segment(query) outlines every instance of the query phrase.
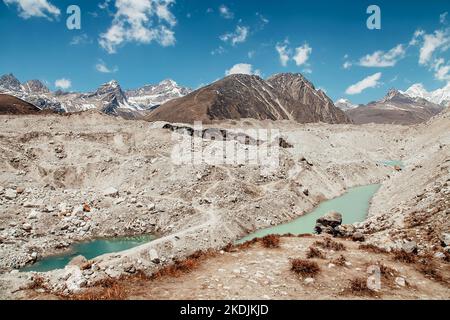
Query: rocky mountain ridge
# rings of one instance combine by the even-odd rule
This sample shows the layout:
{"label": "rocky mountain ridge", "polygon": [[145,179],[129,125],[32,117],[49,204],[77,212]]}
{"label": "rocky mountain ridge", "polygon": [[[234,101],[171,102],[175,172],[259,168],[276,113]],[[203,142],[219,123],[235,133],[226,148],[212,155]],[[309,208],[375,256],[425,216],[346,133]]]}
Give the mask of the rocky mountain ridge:
{"label": "rocky mountain ridge", "polygon": [[254,75],[236,74],[228,76],[209,85],[199,89],[181,98],[169,101],[148,115],[145,120],[153,121],[164,120],[162,121],[189,123],[196,121],[202,121],[206,123],[216,120],[251,118],[261,120],[292,120],[302,123],[316,122],[339,123],[351,123],[344,112],[334,106],[333,102],[328,98],[324,92],[315,88],[313,84],[300,74],[284,73],[275,75],[265,80],[258,76]]}

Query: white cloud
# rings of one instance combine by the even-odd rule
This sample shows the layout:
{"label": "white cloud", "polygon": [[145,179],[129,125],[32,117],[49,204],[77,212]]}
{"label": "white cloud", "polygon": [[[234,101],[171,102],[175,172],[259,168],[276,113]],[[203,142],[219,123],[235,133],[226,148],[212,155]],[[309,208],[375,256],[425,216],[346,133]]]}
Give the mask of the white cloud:
{"label": "white cloud", "polygon": [[211,51],[211,55],[220,55],[224,53],[225,51],[225,49],[221,46],[219,46],[219,47]]}
{"label": "white cloud", "polygon": [[442,66],[439,66],[436,71],[435,74],[435,78],[442,81],[450,81],[450,65],[446,65]]}
{"label": "white cloud", "polygon": [[298,66],[305,64],[309,58],[309,57],[312,52],[312,48],[306,43],[304,45],[295,49],[295,54],[293,58],[296,63],[297,67]]}
{"label": "white cloud", "polygon": [[361,58],[358,64],[365,67],[391,67],[395,66],[397,62],[405,56],[405,49],[401,43],[387,52],[379,50],[374,52],[373,54],[369,54]]}
{"label": "white cloud", "polygon": [[112,68],[108,67],[103,60],[99,60],[95,67],[98,72],[105,73],[114,73],[118,71],[118,67],[116,66],[115,66]]}
{"label": "white cloud", "polygon": [[450,43],[450,37],[447,31],[440,30],[436,30],[433,34],[423,34],[423,43],[420,49],[419,64],[423,65],[427,64],[430,60],[434,52],[439,49],[445,51]]}
{"label": "white cloud", "polygon": [[219,8],[220,15],[224,18],[227,19],[233,19],[234,17],[234,13],[230,11],[230,10],[227,6],[223,5],[222,4]]}
{"label": "white cloud", "polygon": [[253,70],[253,66],[250,64],[241,63],[234,65],[231,69],[227,70],[226,69],[225,75],[239,74],[256,75],[260,76],[261,74],[260,70]]}
{"label": "white cloud", "polygon": [[70,80],[65,78],[63,78],[55,81],[55,87],[65,90],[70,88],[71,86],[72,85]]}
{"label": "white cloud", "polygon": [[440,17],[440,23],[442,24],[446,24],[446,20],[448,15],[448,12],[445,12],[441,14]]}
{"label": "white cloud", "polygon": [[290,41],[286,40],[282,43],[278,43],[275,48],[279,55],[280,62],[282,66],[286,67],[290,58],[291,51],[288,47],[289,42]]}
{"label": "white cloud", "polygon": [[225,42],[229,42],[234,46],[239,43],[241,43],[245,42],[249,34],[249,28],[244,26],[237,26],[235,31],[231,33],[223,34],[225,35],[220,36],[220,39]]}
{"label": "white cloud", "polygon": [[379,72],[369,76],[362,80],[354,84],[347,88],[346,93],[346,94],[351,95],[359,94],[360,93],[366,89],[376,87],[379,83],[379,81],[382,75],[383,74]]}
{"label": "white cloud", "polygon": [[349,69],[352,65],[352,62],[348,61],[345,61],[343,65],[344,70],[345,69]]}
{"label": "white cloud", "polygon": [[259,17],[262,23],[263,25],[264,23],[264,25],[269,23],[270,22],[269,19],[268,19],[264,16],[258,12],[257,11],[256,16],[258,16]]}
{"label": "white cloud", "polygon": [[170,8],[175,2],[175,0],[115,0],[115,6],[117,10],[110,28],[104,33],[100,35],[99,44],[109,53],[115,53],[118,46],[128,42],[134,42],[147,44],[155,41],[164,46],[170,46],[175,44],[175,35],[172,29],[177,23],[175,16],[171,13]]}
{"label": "white cloud", "polygon": [[55,17],[58,17],[61,13],[59,9],[47,0],[2,0],[7,6],[12,4],[18,7],[19,14],[22,18],[27,19],[33,17],[41,17],[46,18],[50,20]]}
{"label": "white cloud", "polygon": [[70,45],[82,45],[92,43],[92,41],[88,36],[87,34],[82,34],[80,35],[74,36],[70,42]]}
{"label": "white cloud", "polygon": [[415,31],[412,39],[410,40],[409,45],[413,46],[418,44],[419,43],[419,39],[424,35],[425,31],[420,29],[419,29]]}

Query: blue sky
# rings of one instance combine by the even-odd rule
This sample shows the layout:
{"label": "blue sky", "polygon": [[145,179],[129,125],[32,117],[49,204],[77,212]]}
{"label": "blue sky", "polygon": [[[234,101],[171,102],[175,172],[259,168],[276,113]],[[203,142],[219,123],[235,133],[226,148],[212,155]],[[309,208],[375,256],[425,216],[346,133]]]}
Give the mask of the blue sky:
{"label": "blue sky", "polygon": [[[33,1],[15,0],[0,0],[0,29],[2,44],[0,51],[0,74],[13,72],[20,80],[39,79],[46,81],[51,89],[55,89],[55,81],[63,79],[70,80],[71,86],[66,90],[89,91],[112,79],[118,80],[124,88],[133,88],[171,78],[183,85],[195,88],[224,77],[227,72],[253,72],[265,77],[281,72],[301,72],[318,87],[323,88],[333,100],[343,97],[357,103],[364,103],[381,98],[391,86],[403,90],[415,83],[422,83],[430,91],[444,86],[450,79],[450,17],[444,13],[450,11],[450,1],[444,0],[415,1],[411,0],[368,1],[326,0],[233,0],[41,0],[30,6]],[[66,8],[74,3],[81,8],[81,30],[68,30],[66,26]],[[381,10],[381,30],[369,30],[366,26],[367,6],[377,4]],[[67,87],[68,83],[59,81],[60,86]]]}

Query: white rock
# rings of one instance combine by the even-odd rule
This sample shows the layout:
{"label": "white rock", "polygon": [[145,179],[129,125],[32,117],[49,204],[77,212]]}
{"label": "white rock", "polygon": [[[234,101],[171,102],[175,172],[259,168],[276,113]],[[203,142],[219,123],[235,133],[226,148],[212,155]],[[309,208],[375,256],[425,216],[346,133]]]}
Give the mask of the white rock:
{"label": "white rock", "polygon": [[4,193],[5,198],[9,199],[11,200],[16,198],[17,196],[17,191],[12,189],[7,189]]}
{"label": "white rock", "polygon": [[103,191],[103,195],[105,196],[112,197],[117,197],[119,195],[119,191],[113,187],[110,187],[108,188]]}
{"label": "white rock", "polygon": [[312,278],[306,278],[304,281],[305,284],[310,284],[314,283],[315,280]]}
{"label": "white rock", "polygon": [[151,203],[147,205],[148,210],[154,210],[155,208],[155,204],[153,203]]}
{"label": "white rock", "polygon": [[27,208],[40,208],[44,206],[44,203],[42,199],[37,199],[39,200],[33,200],[27,201],[23,203],[23,206]]}
{"label": "white rock", "polygon": [[396,277],[395,279],[395,283],[400,286],[403,287],[406,285],[406,282],[404,278],[402,277]]}
{"label": "white rock", "polygon": [[37,219],[38,217],[38,212],[35,210],[33,210],[29,213],[28,218],[29,219]]}
{"label": "white rock", "polygon": [[72,211],[72,214],[75,215],[80,214],[84,214],[83,206],[81,205],[77,206],[75,206]]}
{"label": "white rock", "polygon": [[152,262],[159,260],[159,257],[157,251],[154,249],[150,249],[149,252],[149,257]]}
{"label": "white rock", "polygon": [[125,200],[125,198],[118,198],[115,202],[116,205],[124,202]]}
{"label": "white rock", "polygon": [[69,275],[69,276],[65,282],[67,289],[71,292],[76,293],[80,291],[82,286],[86,281],[79,267],[75,266],[66,266],[65,269],[67,275]]}

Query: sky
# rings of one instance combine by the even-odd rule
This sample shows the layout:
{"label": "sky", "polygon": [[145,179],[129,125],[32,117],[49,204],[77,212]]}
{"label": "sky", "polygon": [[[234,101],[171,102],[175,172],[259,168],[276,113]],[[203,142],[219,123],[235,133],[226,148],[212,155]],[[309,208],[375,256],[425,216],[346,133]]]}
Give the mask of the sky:
{"label": "sky", "polygon": [[[450,80],[450,13],[450,0],[373,0],[369,1],[327,0],[130,0],[0,0],[0,74],[12,73],[20,80],[41,79],[53,90],[94,91],[100,84],[116,79],[125,90],[171,78],[181,85],[195,89],[233,73],[255,74],[265,78],[279,72],[300,72],[318,88],[322,89],[333,99],[346,98],[355,103],[365,103],[382,98],[390,88],[405,90],[414,83],[421,83],[430,91],[445,86]],[[369,29],[366,22],[372,14],[367,12],[369,5],[377,5],[380,10],[381,29]],[[66,13],[72,4],[80,8],[80,29],[68,29],[67,21],[73,11]]]}

